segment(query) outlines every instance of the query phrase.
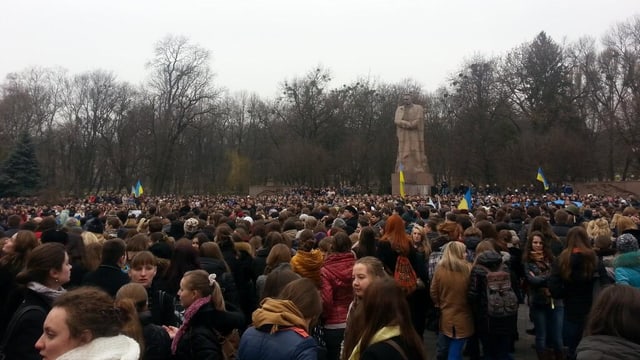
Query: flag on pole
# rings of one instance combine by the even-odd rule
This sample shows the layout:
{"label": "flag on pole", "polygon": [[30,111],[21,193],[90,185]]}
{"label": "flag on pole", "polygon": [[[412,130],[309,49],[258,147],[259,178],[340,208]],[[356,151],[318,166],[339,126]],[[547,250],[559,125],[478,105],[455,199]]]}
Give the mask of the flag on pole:
{"label": "flag on pole", "polygon": [[539,167],[537,172],[537,176],[536,177],[537,181],[542,182],[545,191],[549,189],[549,184],[545,176],[541,167]]}
{"label": "flag on pole", "polygon": [[143,187],[142,186],[140,180],[138,180],[135,186],[135,191],[136,197],[138,197],[144,193]]}
{"label": "flag on pole", "polygon": [[469,187],[463,198],[461,200],[457,208],[460,210],[470,210],[472,207],[471,188]]}
{"label": "flag on pole", "polygon": [[136,196],[136,193],[135,186],[132,185],[131,190],[131,194],[135,196]]}
{"label": "flag on pole", "polygon": [[404,184],[405,186],[404,169],[402,163],[399,163],[399,185],[400,195],[403,199],[405,197],[405,193]]}

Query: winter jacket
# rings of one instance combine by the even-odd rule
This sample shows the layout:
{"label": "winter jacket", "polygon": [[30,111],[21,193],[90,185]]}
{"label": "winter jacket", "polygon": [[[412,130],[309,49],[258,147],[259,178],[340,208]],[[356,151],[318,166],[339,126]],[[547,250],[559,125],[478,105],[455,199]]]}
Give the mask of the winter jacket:
{"label": "winter jacket", "polygon": [[440,331],[449,338],[466,338],[474,334],[474,328],[472,311],[467,299],[467,292],[469,284],[469,276],[459,272],[453,272],[438,265],[433,277],[430,288],[430,294],[435,307],[440,309],[441,313],[440,322]]}
{"label": "winter jacket", "polygon": [[227,335],[234,329],[242,329],[245,323],[244,316],[238,312],[221,311],[216,309],[209,303],[198,310],[192,317],[188,327],[178,343],[175,355],[173,357],[174,360],[207,360],[222,359],[221,336]]}
{"label": "winter jacket", "polygon": [[144,354],[143,358],[146,360],[168,360],[171,356],[171,339],[164,328],[151,322],[152,318],[150,312],[147,311],[139,313],[139,318],[143,329],[144,347]]}
{"label": "winter jacket", "polygon": [[640,352],[640,344],[635,343],[623,338],[604,335],[592,335],[583,337],[576,350],[577,360],[633,360],[638,359]]}
{"label": "winter jacket", "polygon": [[343,253],[334,253],[328,255],[321,270],[321,279],[322,283],[321,290],[321,294],[323,305],[323,317],[325,322],[325,326],[331,327],[342,328],[346,327],[346,319],[349,306],[353,299],[352,276],[352,270],[355,263],[355,255],[350,251]]}
{"label": "winter jacket", "polygon": [[178,320],[175,313],[174,296],[164,290],[160,290],[156,280],[154,280],[150,288],[147,288],[148,301],[148,305],[151,315],[151,322],[157,325],[178,326]]}
{"label": "winter jacket", "polygon": [[[470,279],[467,296],[473,312],[475,325],[475,330],[477,334],[511,335],[516,331],[517,321],[517,315],[510,316],[499,318],[490,318],[487,313],[488,306],[487,291],[487,269],[491,271],[502,271],[510,272],[503,263],[503,255],[494,251],[487,251],[480,254],[477,258],[476,265],[471,269]],[[512,281],[511,287],[516,288]]]}
{"label": "winter jacket", "polygon": [[551,274],[551,262],[546,263],[547,267],[545,268],[536,262],[530,261],[523,264],[528,285],[530,305],[549,305],[551,301],[550,293],[548,289],[548,280]]}
{"label": "winter jacket", "polygon": [[253,273],[253,259],[251,255],[244,251],[236,251],[234,243],[227,242],[222,244],[221,249],[225,260],[229,266],[232,272],[239,299],[239,304],[246,318],[249,318],[256,307],[257,298],[253,281],[255,277]]}
{"label": "winter jacket", "polygon": [[43,332],[43,325],[46,317],[51,308],[51,300],[36,292],[30,289],[26,289],[24,293],[24,301],[18,308],[16,312],[21,310],[24,306],[37,306],[37,309],[30,310],[23,314],[18,320],[7,343],[5,350],[7,360],[17,359],[32,360],[40,360],[39,351],[35,349],[35,344]]}
{"label": "winter jacket", "polygon": [[96,286],[103,290],[114,298],[119,288],[130,282],[129,276],[116,265],[102,264],[94,271],[86,274],[83,280],[83,285]]}
{"label": "winter jacket", "polygon": [[614,266],[615,282],[622,284],[629,285],[636,288],[640,288],[640,251],[634,251],[626,253],[617,256],[614,261]]}
{"label": "winter jacket", "polygon": [[241,337],[237,359],[242,360],[317,360],[317,343],[306,331],[304,321],[301,314],[292,302],[285,300],[277,300],[268,298],[253,315],[253,321],[254,327],[248,328]]}
{"label": "winter jacket", "polygon": [[220,260],[220,259],[204,257],[200,257],[199,260],[202,269],[206,271],[210,274],[216,274],[217,278],[221,277],[223,273],[227,271],[225,265],[224,261]]}
{"label": "winter jacket", "polygon": [[320,271],[324,262],[324,256],[322,252],[316,249],[308,252],[307,251],[299,250],[291,260],[291,269],[303,277],[308,278],[314,281],[319,288],[321,286]]}

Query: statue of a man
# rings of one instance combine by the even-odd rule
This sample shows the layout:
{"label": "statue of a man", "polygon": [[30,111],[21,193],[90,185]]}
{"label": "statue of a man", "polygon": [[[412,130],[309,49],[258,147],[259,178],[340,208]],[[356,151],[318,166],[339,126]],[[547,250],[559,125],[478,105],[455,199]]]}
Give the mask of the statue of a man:
{"label": "statue of a man", "polygon": [[405,94],[403,97],[403,103],[396,110],[394,122],[396,125],[398,141],[398,153],[395,167],[397,173],[399,170],[399,165],[402,164],[404,171],[415,172],[427,172],[427,162],[424,144],[424,109],[421,105],[413,104],[411,95]]}

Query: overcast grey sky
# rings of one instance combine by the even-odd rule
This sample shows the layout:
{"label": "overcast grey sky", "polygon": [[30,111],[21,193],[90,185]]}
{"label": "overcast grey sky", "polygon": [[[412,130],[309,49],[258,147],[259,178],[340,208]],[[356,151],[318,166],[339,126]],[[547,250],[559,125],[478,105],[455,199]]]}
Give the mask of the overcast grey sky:
{"label": "overcast grey sky", "polygon": [[634,0],[340,0],[180,0],[0,0],[0,78],[4,79],[7,73],[20,71],[30,66],[61,66],[74,74],[97,69],[112,70],[119,79],[137,84],[147,77],[145,63],[152,58],[153,44],[168,34],[182,35],[212,52],[211,65],[216,75],[216,83],[234,92],[244,90],[268,97],[276,95],[281,81],[303,75],[320,64],[332,70],[335,85],[352,82],[360,76],[369,76],[385,82],[396,82],[412,77],[430,91],[435,90],[464,60],[478,53],[490,56],[503,54],[544,30],[556,41],[574,41],[587,34],[599,39],[612,25],[640,13],[640,0]]}

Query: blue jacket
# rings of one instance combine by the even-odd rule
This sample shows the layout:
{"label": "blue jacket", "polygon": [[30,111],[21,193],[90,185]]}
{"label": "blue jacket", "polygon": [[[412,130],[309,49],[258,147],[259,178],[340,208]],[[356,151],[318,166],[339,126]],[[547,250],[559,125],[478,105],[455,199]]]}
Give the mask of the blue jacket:
{"label": "blue jacket", "polygon": [[640,250],[627,253],[621,254],[616,257],[614,261],[614,266],[615,282],[618,283],[628,285],[636,288],[640,288]]}
{"label": "blue jacket", "polygon": [[256,329],[254,326],[246,330],[241,339],[238,352],[237,360],[317,360],[317,345],[315,339],[302,331],[297,331],[292,328],[285,328],[272,334],[270,332],[271,326],[267,326],[263,329]]}

